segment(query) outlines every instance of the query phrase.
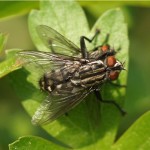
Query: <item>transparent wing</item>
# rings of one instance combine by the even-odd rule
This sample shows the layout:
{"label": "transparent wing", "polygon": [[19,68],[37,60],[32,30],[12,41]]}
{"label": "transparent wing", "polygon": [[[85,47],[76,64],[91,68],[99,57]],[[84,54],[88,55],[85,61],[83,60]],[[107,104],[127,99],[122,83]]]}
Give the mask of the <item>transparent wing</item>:
{"label": "transparent wing", "polygon": [[50,95],[47,98],[41,105],[38,109],[34,115],[32,119],[32,123],[38,125],[45,124],[53,121],[67,112],[78,104],[91,92],[92,92],[92,89],[88,89],[90,90],[84,91],[82,90],[73,94],[66,96],[58,97]]}
{"label": "transparent wing", "polygon": [[[72,63],[72,60],[68,60],[68,56],[66,59],[65,56],[61,56],[61,57],[57,55],[46,52],[34,51],[30,51],[24,50],[19,52],[18,53],[18,60],[33,77],[34,75],[34,82],[36,86],[40,86],[38,84],[38,82],[43,75],[48,72],[52,72],[51,71],[63,68],[66,68],[65,64],[69,62],[70,63]],[[69,66],[72,67],[72,66],[73,65]],[[70,59],[72,59],[71,57]]]}
{"label": "transparent wing", "polygon": [[44,25],[39,25],[41,26],[37,26],[37,31],[40,37],[43,41],[47,47],[51,49],[53,53],[61,54],[66,55],[72,56],[79,55],[80,53],[80,48],[73,43],[62,35],[60,34],[55,30],[49,27]]}
{"label": "transparent wing", "polygon": [[61,56],[53,54],[52,54],[48,52],[34,51],[27,50],[23,50],[23,51],[18,52],[19,58],[23,63],[23,64],[27,65],[25,64],[32,66],[30,65],[37,67],[35,68],[36,70],[39,65],[40,67],[44,71],[50,70],[51,68],[55,69],[53,68],[59,68],[65,65],[65,63],[69,61],[73,61],[74,58],[66,56],[60,55]]}

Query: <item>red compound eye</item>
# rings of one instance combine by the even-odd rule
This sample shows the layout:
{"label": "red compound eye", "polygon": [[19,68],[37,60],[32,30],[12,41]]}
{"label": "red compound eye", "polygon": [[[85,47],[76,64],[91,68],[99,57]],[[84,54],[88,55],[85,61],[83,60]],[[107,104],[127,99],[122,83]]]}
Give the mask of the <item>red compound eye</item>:
{"label": "red compound eye", "polygon": [[114,56],[108,56],[106,62],[106,63],[108,67],[112,67],[116,64],[116,60]]}
{"label": "red compound eye", "polygon": [[112,80],[116,80],[118,77],[120,72],[118,71],[111,71],[109,75],[109,79]]}
{"label": "red compound eye", "polygon": [[104,52],[108,51],[110,47],[108,46],[110,45],[103,45],[101,48],[102,51]]}

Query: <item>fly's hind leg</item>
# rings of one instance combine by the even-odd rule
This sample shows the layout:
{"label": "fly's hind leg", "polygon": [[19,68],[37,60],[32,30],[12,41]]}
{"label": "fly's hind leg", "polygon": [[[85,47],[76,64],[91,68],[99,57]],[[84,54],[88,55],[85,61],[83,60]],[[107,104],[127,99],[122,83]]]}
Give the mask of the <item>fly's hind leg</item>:
{"label": "fly's hind leg", "polygon": [[126,112],[125,110],[122,110],[124,109],[119,106],[121,105],[118,105],[115,101],[111,100],[103,100],[99,91],[97,90],[99,89],[95,89],[94,93],[95,93],[97,99],[102,102],[104,103],[113,104],[116,108],[117,106],[117,108],[123,116],[127,113]]}
{"label": "fly's hind leg", "polygon": [[67,118],[69,116],[68,112],[66,112],[65,115]]}
{"label": "fly's hind leg", "polygon": [[123,85],[116,83],[114,83],[110,81],[108,81],[108,83],[116,87],[122,88],[126,88],[127,86],[128,85]]}

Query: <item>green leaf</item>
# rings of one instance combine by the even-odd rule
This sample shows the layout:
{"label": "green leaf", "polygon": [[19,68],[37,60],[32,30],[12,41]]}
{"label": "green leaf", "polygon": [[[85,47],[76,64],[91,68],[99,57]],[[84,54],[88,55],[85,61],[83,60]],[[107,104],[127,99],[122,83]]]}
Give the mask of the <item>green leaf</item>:
{"label": "green leaf", "polygon": [[20,51],[16,49],[12,49],[6,50],[4,52],[4,48],[7,41],[7,35],[2,33],[0,33],[0,78],[1,78],[14,71],[15,70],[19,69],[22,66],[21,61],[20,62],[18,58],[17,60],[16,53],[16,52]]}
{"label": "green leaf", "polygon": [[17,49],[5,50],[4,52],[4,47],[6,43],[7,39],[7,35],[1,33],[0,36],[0,78],[10,73],[15,70],[19,69],[21,67],[21,63],[16,59],[16,51],[18,51]]}
{"label": "green leaf", "polygon": [[78,45],[79,45],[79,40],[81,35],[87,34],[89,31],[88,24],[82,9],[80,7],[77,3],[72,0],[66,2],[62,1],[44,1],[40,3],[40,11],[34,10],[32,10],[29,16],[29,30],[31,34],[32,39],[39,51],[50,51],[43,43],[40,38],[37,34],[36,27],[39,25],[46,25],[51,27],[56,30],[63,35]]}
{"label": "green leaf", "polygon": [[55,149],[59,150],[63,150],[66,148],[63,148],[57,145],[42,138],[41,138],[34,136],[23,136],[25,137],[20,137],[18,140],[13,143],[9,145],[9,150],[57,150]]}
{"label": "green leaf", "polygon": [[16,55],[16,51],[19,51],[17,49],[13,49],[11,50],[7,50],[6,52],[6,56],[7,56],[5,60],[0,63],[0,78],[7,75],[8,74],[20,68],[22,67],[20,66],[22,66],[20,61],[17,60]]}
{"label": "green leaf", "polygon": [[[97,28],[101,29],[101,34],[98,41],[100,45],[106,37],[107,33],[111,34],[110,35],[109,43],[116,48],[121,47],[122,50],[118,53],[117,58],[128,58],[128,45],[127,30],[121,10],[117,9],[113,9],[108,11],[102,15],[95,25],[90,34],[85,16],[81,8],[76,2],[72,1],[67,2],[45,1],[41,1],[41,11],[34,10],[30,13],[29,18],[29,28],[32,39],[38,49],[42,51],[51,51],[47,49],[38,36],[36,30],[36,26],[42,24],[47,25],[55,29],[62,34],[78,45],[81,34],[87,36],[88,34],[92,35],[95,31],[96,27]],[[120,112],[113,106],[108,104],[103,104],[100,111],[99,107],[100,107],[99,103],[92,94],[85,101],[69,112],[69,116],[63,116],[55,121],[43,127],[47,132],[70,146],[74,148],[90,150],[103,148],[104,149],[110,149],[114,141],[119,123],[121,117]],[[29,71],[23,72],[19,70],[11,74],[12,80],[17,92],[23,100],[23,104],[28,113],[32,115],[40,104],[43,99],[41,98],[43,97],[35,83],[35,77],[36,71],[28,72]],[[125,93],[125,89],[106,85],[102,93],[105,99],[113,99],[122,104],[124,99]],[[118,82],[125,84],[126,82],[126,72],[122,72],[121,76],[119,78]],[[16,78],[18,77],[22,77],[21,82]]]}
{"label": "green leaf", "polygon": [[[122,136],[111,148],[113,150],[125,150],[129,149],[136,150],[146,150],[150,148],[150,140],[149,136],[150,130],[149,125],[150,127],[150,111],[148,111],[135,122]],[[38,137],[30,136],[26,136],[28,137],[22,137],[18,140],[13,143],[9,145],[10,150],[16,150],[14,149],[24,150],[25,148],[27,149],[31,149],[33,150],[41,147],[44,150],[51,149],[55,149],[59,150],[60,149],[65,149]]]}
{"label": "green leaf", "polygon": [[34,1],[35,2],[31,1],[32,2],[26,1],[8,1],[10,2],[6,1],[0,1],[0,19],[5,19],[13,16],[26,14],[28,12],[33,8],[37,8],[38,6],[38,2]]}
{"label": "green leaf", "polygon": [[128,150],[126,149],[135,150],[146,150],[150,149],[150,135],[149,137],[150,130],[149,125],[150,127],[150,111],[148,111],[137,120],[124,134],[113,146],[112,149],[115,150]]}

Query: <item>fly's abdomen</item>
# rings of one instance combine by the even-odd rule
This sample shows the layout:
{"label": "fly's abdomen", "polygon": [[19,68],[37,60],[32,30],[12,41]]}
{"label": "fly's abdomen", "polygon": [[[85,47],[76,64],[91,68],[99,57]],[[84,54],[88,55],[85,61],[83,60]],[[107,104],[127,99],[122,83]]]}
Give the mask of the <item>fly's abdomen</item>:
{"label": "fly's abdomen", "polygon": [[42,78],[40,79],[39,84],[42,90],[45,91],[49,92],[50,94],[56,87],[56,86],[60,84],[61,82],[62,84],[63,78],[63,77],[60,71],[55,71],[57,72],[49,72],[48,74],[48,72],[44,74]]}
{"label": "fly's abdomen", "polygon": [[45,73],[41,79],[40,78],[39,84],[42,90],[46,91],[50,93],[57,94],[57,93],[59,94],[63,93],[64,90],[70,92],[72,92],[73,88],[74,88],[70,80],[78,69],[80,64],[76,62],[72,62],[71,64],[67,64],[63,67],[59,69],[49,72]]}

